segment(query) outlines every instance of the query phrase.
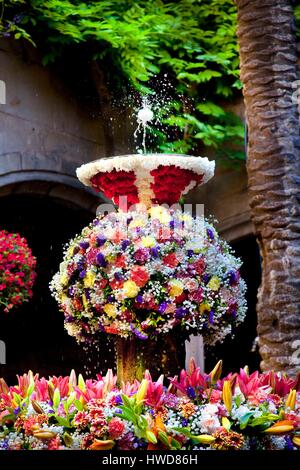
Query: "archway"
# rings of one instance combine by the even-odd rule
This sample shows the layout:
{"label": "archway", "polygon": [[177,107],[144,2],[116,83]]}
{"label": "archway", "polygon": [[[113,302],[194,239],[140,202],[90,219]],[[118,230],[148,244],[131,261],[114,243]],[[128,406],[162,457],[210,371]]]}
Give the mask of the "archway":
{"label": "archway", "polygon": [[34,288],[34,295],[30,302],[26,303],[8,314],[0,313],[0,339],[6,343],[6,365],[0,365],[0,376],[4,376],[10,383],[15,382],[15,375],[29,369],[37,371],[42,375],[67,375],[73,367],[79,371],[84,371],[84,366],[88,365],[92,375],[113,366],[113,354],[107,350],[101,354],[101,363],[95,351],[87,351],[80,346],[68,335],[63,326],[63,316],[58,310],[57,304],[51,296],[48,285],[53,275],[57,270],[63,255],[63,246],[70,238],[75,236],[85,226],[92,221],[99,198],[82,191],[61,184],[38,181],[11,185],[2,189],[0,193],[0,228],[13,232],[17,232],[26,237],[37,259],[38,264],[37,269],[38,275]]}

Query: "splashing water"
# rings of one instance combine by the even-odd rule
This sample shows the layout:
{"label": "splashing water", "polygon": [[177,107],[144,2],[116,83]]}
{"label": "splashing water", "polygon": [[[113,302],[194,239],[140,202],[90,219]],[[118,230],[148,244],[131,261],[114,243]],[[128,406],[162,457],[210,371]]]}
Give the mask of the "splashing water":
{"label": "splashing water", "polygon": [[146,137],[147,127],[148,127],[147,123],[152,121],[154,117],[153,111],[152,111],[148,102],[144,97],[142,104],[142,108],[138,111],[137,116],[138,126],[135,132],[134,133],[134,137],[136,138],[138,133],[141,129],[142,127],[143,131],[143,138],[142,142],[143,150],[144,154],[146,154]]}

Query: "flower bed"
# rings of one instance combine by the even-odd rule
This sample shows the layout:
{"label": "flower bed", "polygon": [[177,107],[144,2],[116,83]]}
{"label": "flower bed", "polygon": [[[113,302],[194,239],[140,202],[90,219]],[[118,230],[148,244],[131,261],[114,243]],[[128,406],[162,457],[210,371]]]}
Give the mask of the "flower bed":
{"label": "flower bed", "polygon": [[36,264],[36,260],[27,244],[26,240],[18,234],[9,233],[5,231],[0,231],[0,305],[3,306],[6,313],[14,307],[28,301],[32,295],[32,288],[36,275],[35,270]]}
{"label": "flower bed", "polygon": [[91,338],[99,332],[121,336],[125,338],[136,336],[140,339],[152,339],[178,326],[186,335],[201,333],[205,338],[207,344],[213,344],[224,339],[244,318],[246,313],[245,284],[238,273],[242,262],[234,256],[228,244],[220,239],[213,225],[199,216],[194,218],[180,210],[167,209],[162,206],[155,206],[146,211],[114,212],[104,216],[98,216],[89,227],[84,228],[81,234],[69,243],[66,249],[64,259],[51,284],[52,291],[65,315],[65,326],[68,332],[80,342]]}
{"label": "flower bed", "polygon": [[210,374],[202,374],[191,360],[190,371],[181,371],[180,378],[171,379],[168,389],[163,383],[163,376],[154,382],[147,371],[142,382],[127,383],[118,388],[111,370],[104,377],[98,376],[96,380],[84,380],[80,374],[78,380],[73,370],[69,377],[40,378],[30,372],[18,378],[18,385],[10,387],[0,378],[0,449],[18,450],[23,449],[48,450],[84,449],[97,450],[190,450],[204,450],[208,449],[231,450],[262,449],[266,450],[279,449],[293,450],[300,447],[300,395],[297,391],[299,382],[278,373],[250,374],[243,369],[220,380],[221,360]]}

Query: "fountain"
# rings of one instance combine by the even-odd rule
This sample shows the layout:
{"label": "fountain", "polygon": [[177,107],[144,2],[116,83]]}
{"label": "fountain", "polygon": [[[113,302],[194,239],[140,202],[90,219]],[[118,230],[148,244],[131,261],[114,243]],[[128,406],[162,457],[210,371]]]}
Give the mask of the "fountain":
{"label": "fountain", "polygon": [[[239,275],[240,261],[233,256],[228,245],[220,239],[213,225],[200,216],[193,217],[182,210],[179,201],[190,189],[206,183],[214,174],[214,163],[206,158],[177,154],[162,154],[155,153],[126,155],[104,158],[82,165],[76,172],[81,182],[104,194],[118,209],[106,215],[100,215],[69,244],[59,271],[54,277],[51,286],[53,293],[65,315],[65,328],[79,343],[94,338],[100,332],[116,337],[117,367],[119,383],[142,378],[145,369],[156,367],[169,376],[179,368],[177,340],[201,333],[208,344],[215,344],[231,332],[233,326],[243,320],[245,313],[244,284]],[[142,108],[138,113],[138,129],[143,128],[143,146],[145,150],[147,123],[153,119],[153,113],[145,100]]]}

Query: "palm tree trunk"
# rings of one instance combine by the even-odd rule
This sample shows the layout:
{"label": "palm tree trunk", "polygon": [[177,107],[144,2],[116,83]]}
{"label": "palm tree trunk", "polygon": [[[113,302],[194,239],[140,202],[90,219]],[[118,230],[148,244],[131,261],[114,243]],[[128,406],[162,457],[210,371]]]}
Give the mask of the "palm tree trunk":
{"label": "palm tree trunk", "polygon": [[295,30],[291,0],[236,0],[238,11],[238,36],[240,49],[241,75],[244,86],[244,95],[248,125],[248,158],[249,196],[253,220],[262,258],[262,283],[258,293],[258,302],[257,306],[259,343],[262,360],[261,366],[263,370],[283,370],[293,373],[299,370],[300,362],[300,208],[300,153],[299,116],[297,105],[292,98],[294,91],[293,85],[298,78],[297,56]]}

